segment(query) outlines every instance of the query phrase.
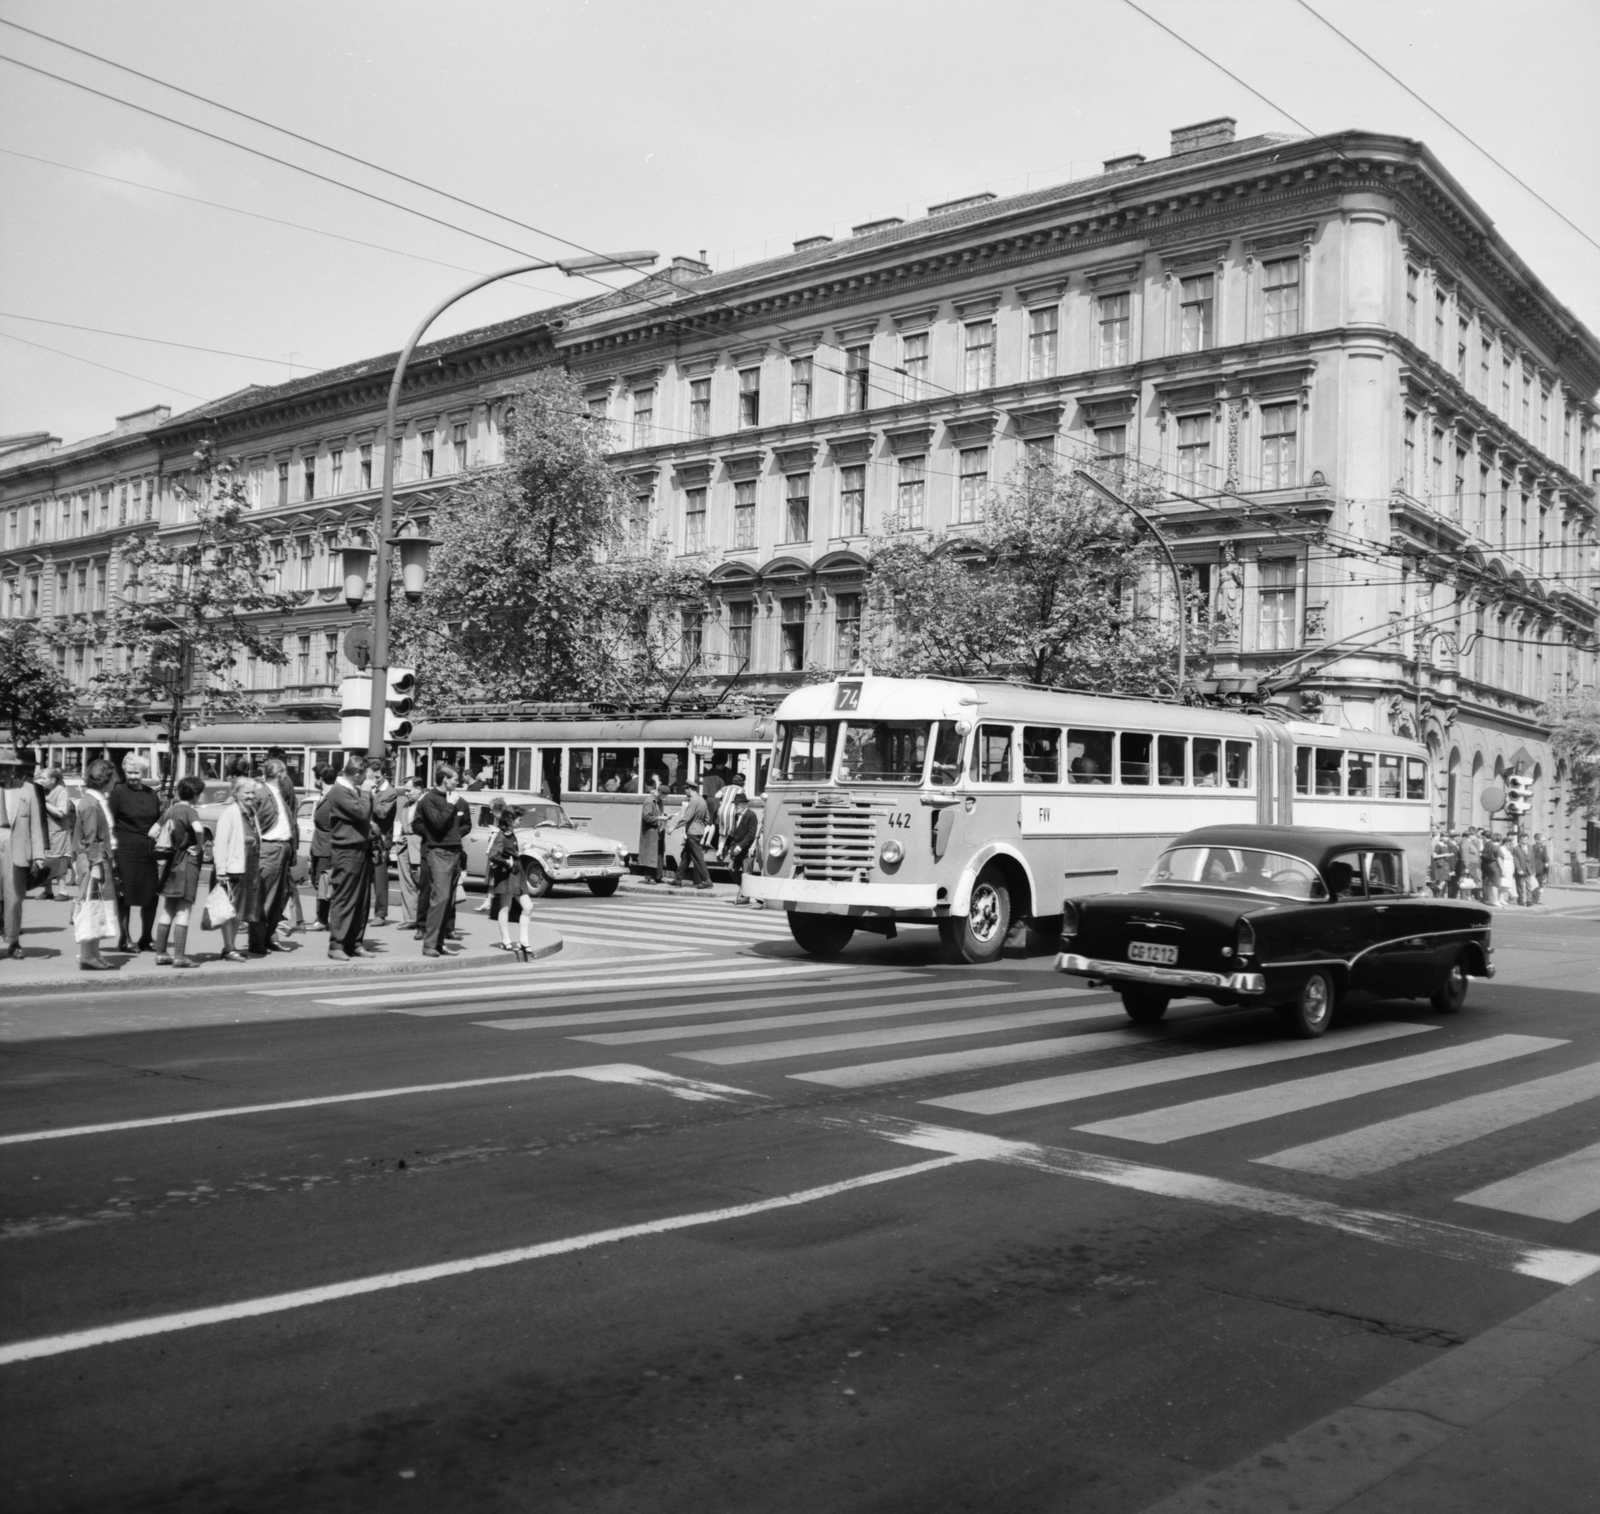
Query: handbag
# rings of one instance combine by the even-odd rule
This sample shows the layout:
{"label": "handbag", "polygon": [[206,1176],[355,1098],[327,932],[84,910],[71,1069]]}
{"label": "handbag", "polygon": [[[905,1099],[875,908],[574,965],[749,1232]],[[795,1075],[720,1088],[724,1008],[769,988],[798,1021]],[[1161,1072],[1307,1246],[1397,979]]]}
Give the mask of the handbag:
{"label": "handbag", "polygon": [[234,919],[236,912],[227,886],[214,879],[213,886],[206,899],[201,925],[203,930],[213,930]]}
{"label": "handbag", "polygon": [[170,808],[156,824],[152,825],[147,833],[153,841],[155,851],[159,853],[172,851],[174,846],[173,837],[173,826]]}
{"label": "handbag", "polygon": [[74,940],[80,943],[97,943],[104,938],[117,936],[118,932],[117,912],[114,901],[103,897],[101,893],[102,885],[91,877],[85,879],[84,892],[73,908]]}

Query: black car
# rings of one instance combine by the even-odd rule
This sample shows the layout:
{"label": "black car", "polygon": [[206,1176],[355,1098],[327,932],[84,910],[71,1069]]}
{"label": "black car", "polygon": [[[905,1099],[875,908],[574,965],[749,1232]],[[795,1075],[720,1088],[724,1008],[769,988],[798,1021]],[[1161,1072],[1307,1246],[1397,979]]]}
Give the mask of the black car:
{"label": "black car", "polygon": [[1314,1037],[1326,1032],[1341,997],[1352,990],[1382,997],[1428,999],[1437,1012],[1456,1011],[1465,1001],[1468,978],[1493,976],[1489,908],[1412,893],[1401,842],[1381,835],[1295,827],[1236,825],[1204,827],[1181,836],[1164,851],[1138,891],[1065,901],[1058,971],[1118,988],[1127,1014],[1137,1023],[1155,1023],[1175,997],[1199,996],[1220,1004],[1276,1006],[1297,1036]]}

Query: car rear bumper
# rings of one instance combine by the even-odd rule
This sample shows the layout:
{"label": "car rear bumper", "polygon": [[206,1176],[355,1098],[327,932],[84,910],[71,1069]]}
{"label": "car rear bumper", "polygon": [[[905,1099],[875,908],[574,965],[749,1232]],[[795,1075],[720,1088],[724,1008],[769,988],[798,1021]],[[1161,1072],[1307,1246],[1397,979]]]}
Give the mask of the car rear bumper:
{"label": "car rear bumper", "polygon": [[1137,963],[1093,959],[1069,953],[1062,953],[1057,956],[1056,970],[1065,974],[1109,981],[1147,984],[1181,990],[1190,989],[1229,992],[1242,995],[1258,995],[1265,992],[1265,979],[1261,973],[1239,972],[1223,974]]}

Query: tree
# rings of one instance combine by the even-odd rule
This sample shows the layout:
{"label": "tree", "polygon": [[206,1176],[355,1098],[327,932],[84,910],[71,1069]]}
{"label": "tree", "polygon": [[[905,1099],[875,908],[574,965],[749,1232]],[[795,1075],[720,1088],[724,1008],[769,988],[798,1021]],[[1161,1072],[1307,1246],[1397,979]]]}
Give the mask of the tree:
{"label": "tree", "polygon": [[34,621],[20,620],[0,625],[0,717],[18,753],[51,735],[71,736],[83,728],[75,713],[75,692],[47,654],[45,638]]}
{"label": "tree", "polygon": [[420,699],[431,710],[458,699],[529,699],[634,702],[662,697],[679,672],[681,616],[704,610],[705,580],[699,569],[671,561],[665,541],[652,542],[630,528],[628,491],[606,456],[607,423],[587,415],[579,387],[564,373],[547,370],[513,391],[506,410],[504,465],[472,474],[444,497],[430,523],[435,540],[422,604],[396,610],[396,660],[417,666]]}
{"label": "tree", "polygon": [[1575,697],[1552,703],[1543,714],[1551,726],[1551,747],[1554,759],[1567,765],[1568,811],[1600,818],[1600,695],[1589,689]]}
{"label": "tree", "polygon": [[[930,541],[891,519],[889,532],[871,545],[871,616],[865,637],[874,669],[903,676],[931,674],[1004,676],[1030,682],[1101,691],[1150,693],[1176,690],[1175,639],[1139,601],[1135,590],[1154,568],[1167,572],[1154,542],[1137,518],[1053,464],[1028,465],[988,495],[982,520],[972,532]],[[1150,483],[1130,475],[1113,484],[1141,507],[1154,498]]]}
{"label": "tree", "polygon": [[166,731],[170,780],[177,778],[180,735],[186,715],[202,719],[215,714],[252,715],[260,709],[238,678],[243,661],[281,665],[288,661],[274,617],[294,609],[299,597],[272,589],[274,570],[267,534],[251,519],[243,485],[232,464],[219,462],[207,446],[195,453],[195,469],[176,484],[183,515],[193,523],[180,534],[152,530],[131,536],[123,550],[124,575],[105,633],[105,641],[117,650],[119,665],[97,675],[92,685],[97,712],[105,716],[149,715],[152,705]]}

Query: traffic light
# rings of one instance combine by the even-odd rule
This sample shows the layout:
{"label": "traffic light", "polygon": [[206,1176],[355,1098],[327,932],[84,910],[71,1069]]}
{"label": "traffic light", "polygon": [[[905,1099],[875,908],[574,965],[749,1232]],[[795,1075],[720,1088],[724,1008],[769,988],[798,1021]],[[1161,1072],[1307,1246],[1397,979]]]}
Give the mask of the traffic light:
{"label": "traffic light", "polygon": [[412,721],[408,718],[413,708],[416,683],[415,669],[406,667],[390,667],[387,671],[387,683],[385,697],[384,740],[391,744],[403,744],[409,740],[413,727]]}
{"label": "traffic light", "polygon": [[353,675],[342,679],[340,686],[340,745],[343,750],[366,754],[369,744],[372,678],[367,675]]}
{"label": "traffic light", "polygon": [[1532,805],[1532,779],[1520,773],[1513,773],[1506,776],[1505,782],[1506,790],[1505,811],[1512,816],[1521,816],[1530,812]]}

